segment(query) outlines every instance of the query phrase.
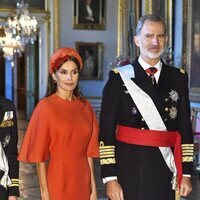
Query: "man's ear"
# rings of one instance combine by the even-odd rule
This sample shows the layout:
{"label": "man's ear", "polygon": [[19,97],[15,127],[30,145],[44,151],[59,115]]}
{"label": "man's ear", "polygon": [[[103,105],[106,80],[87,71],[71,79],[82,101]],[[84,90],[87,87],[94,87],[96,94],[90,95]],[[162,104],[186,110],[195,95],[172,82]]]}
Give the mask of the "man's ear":
{"label": "man's ear", "polygon": [[134,36],[134,41],[137,47],[138,46],[139,48],[139,40],[138,36]]}

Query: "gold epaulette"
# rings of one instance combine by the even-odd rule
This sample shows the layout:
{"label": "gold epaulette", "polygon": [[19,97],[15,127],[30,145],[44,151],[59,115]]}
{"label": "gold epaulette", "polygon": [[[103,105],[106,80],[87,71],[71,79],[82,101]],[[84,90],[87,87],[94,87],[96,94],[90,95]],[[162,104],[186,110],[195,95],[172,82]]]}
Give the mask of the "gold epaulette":
{"label": "gold epaulette", "polygon": [[118,69],[117,68],[113,68],[115,69],[111,69],[113,70],[115,74],[119,73]]}
{"label": "gold epaulette", "polygon": [[194,151],[194,145],[192,144],[182,144],[182,162],[192,162],[193,161]]}
{"label": "gold epaulette", "polygon": [[185,69],[182,67],[180,67],[180,72],[184,74],[185,74]]}

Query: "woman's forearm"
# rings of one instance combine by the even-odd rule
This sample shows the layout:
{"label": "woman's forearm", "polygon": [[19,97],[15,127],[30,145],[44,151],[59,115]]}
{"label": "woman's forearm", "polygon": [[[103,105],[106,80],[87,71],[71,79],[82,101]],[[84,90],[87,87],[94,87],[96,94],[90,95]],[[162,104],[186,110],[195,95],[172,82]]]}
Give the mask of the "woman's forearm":
{"label": "woman's forearm", "polygon": [[42,200],[49,200],[50,198],[49,199],[49,194],[47,184],[46,168],[46,163],[44,162],[40,163],[36,163],[36,167],[37,171],[39,184],[41,193]]}
{"label": "woman's forearm", "polygon": [[95,180],[94,173],[93,159],[90,157],[88,157],[88,162],[90,167],[91,175],[91,193],[93,197],[92,199],[97,199],[97,192]]}

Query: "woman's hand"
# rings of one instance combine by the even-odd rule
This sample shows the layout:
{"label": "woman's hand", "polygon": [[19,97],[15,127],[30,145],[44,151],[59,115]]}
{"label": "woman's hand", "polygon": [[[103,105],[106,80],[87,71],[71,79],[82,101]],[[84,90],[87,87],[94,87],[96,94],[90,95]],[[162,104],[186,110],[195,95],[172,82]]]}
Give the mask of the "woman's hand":
{"label": "woman's hand", "polygon": [[107,196],[112,200],[124,200],[123,191],[119,183],[117,182],[119,181],[113,180],[112,181],[108,181],[107,184]]}
{"label": "woman's hand", "polygon": [[36,163],[36,168],[38,176],[39,183],[41,195],[41,199],[44,200],[50,200],[50,197],[47,185],[46,167],[46,163],[44,162],[40,162],[42,163]]}
{"label": "woman's hand", "polygon": [[91,191],[90,200],[97,200],[97,193],[96,189],[95,189]]}
{"label": "woman's hand", "polygon": [[41,194],[41,200],[50,200],[49,194],[48,191],[43,191]]}
{"label": "woman's hand", "polygon": [[90,200],[97,200],[97,192],[95,180],[94,176],[94,172],[93,159],[90,157],[88,157],[88,163],[90,168],[91,176],[91,191]]}

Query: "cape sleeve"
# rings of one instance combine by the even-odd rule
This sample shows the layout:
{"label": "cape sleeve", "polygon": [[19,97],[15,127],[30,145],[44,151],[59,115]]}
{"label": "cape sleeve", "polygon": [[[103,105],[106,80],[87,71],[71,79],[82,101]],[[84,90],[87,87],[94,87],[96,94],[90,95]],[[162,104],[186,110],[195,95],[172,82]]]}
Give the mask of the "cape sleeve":
{"label": "cape sleeve", "polygon": [[98,140],[99,134],[99,127],[98,122],[96,116],[96,115],[93,110],[91,106],[90,107],[92,115],[92,134],[88,147],[87,152],[87,156],[90,157],[99,157],[99,144]]}
{"label": "cape sleeve", "polygon": [[19,154],[18,160],[26,162],[31,162],[35,163],[40,162],[44,162],[48,160],[50,148],[50,138],[49,125],[49,121],[48,119],[52,116],[48,116],[48,108],[43,100],[39,102],[35,109],[33,113],[26,132],[25,135]]}

